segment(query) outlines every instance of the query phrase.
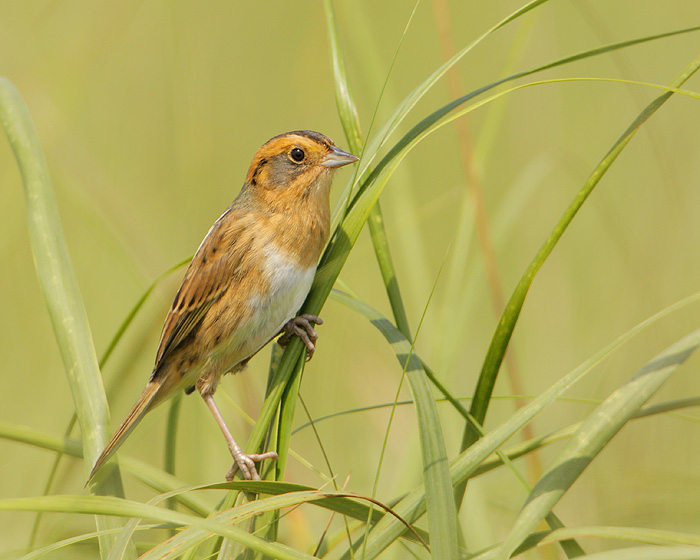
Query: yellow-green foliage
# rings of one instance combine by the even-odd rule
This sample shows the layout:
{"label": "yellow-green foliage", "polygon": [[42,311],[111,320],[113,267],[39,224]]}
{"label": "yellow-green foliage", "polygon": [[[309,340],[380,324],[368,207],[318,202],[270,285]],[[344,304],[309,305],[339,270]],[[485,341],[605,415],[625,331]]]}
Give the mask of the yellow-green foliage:
{"label": "yellow-green foliage", "polygon": [[[186,528],[171,541],[192,557],[234,558],[246,546],[274,558],[349,558],[349,534],[356,545],[354,558],[429,558],[421,539],[430,540],[434,559],[466,552],[503,559],[531,533],[564,524],[526,557],[555,558],[625,547],[618,557],[700,558],[700,454],[698,422],[698,405],[697,346],[700,231],[700,112],[697,44],[700,8],[695,2],[520,2],[401,1],[275,2],[73,2],[6,2],[0,5],[0,76],[0,115],[10,141],[0,140],[0,294],[0,372],[0,558],[15,558],[55,542],[126,524],[111,514]],[[120,495],[120,472],[112,471],[101,486],[86,489],[82,448],[90,458],[136,399],[150,372],[162,322],[183,270],[163,274],[192,253],[210,225],[238,192],[252,154],[267,138],[292,129],[317,129],[363,157],[356,177],[336,181],[334,225],[342,225],[326,254],[307,308],[323,315],[318,352],[298,377],[301,344],[290,344],[274,376],[268,376],[270,350],[261,351],[243,374],[224,380],[217,397],[237,439],[280,447],[284,483],[241,484],[164,495],[168,490],[219,483],[231,465],[226,445],[199,397],[183,398],[175,415],[162,408],[143,421],[119,454],[125,500],[94,493]],[[132,558],[129,538],[147,558],[162,558],[171,530],[141,530],[132,522],[119,534],[90,538],[50,553],[46,558],[104,558],[115,541]],[[389,515],[367,532],[363,522],[384,512],[381,505],[342,492],[371,496],[409,521],[429,510],[399,542],[404,526]],[[15,124],[29,125],[14,87],[25,101],[47,163],[20,140]],[[245,495],[228,489],[264,490],[266,499],[202,519]],[[485,421],[484,438],[463,453],[480,429],[465,430],[468,412]],[[107,425],[94,353],[100,358],[111,423]],[[52,221],[57,208],[76,281]],[[504,467],[492,453],[496,448],[523,457]],[[635,550],[646,543],[697,547]],[[210,534],[228,536],[234,544],[222,547]],[[68,428],[76,412],[84,429]],[[112,350],[125,318],[132,319]]]}

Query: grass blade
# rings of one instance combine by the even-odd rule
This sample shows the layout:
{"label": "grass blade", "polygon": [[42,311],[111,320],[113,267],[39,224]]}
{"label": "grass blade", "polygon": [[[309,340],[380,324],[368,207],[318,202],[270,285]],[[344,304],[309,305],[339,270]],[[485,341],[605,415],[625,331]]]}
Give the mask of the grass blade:
{"label": "grass blade", "polygon": [[88,513],[106,516],[115,516],[148,519],[185,526],[198,527],[240,543],[245,546],[279,560],[311,560],[312,556],[275,543],[270,543],[241,529],[211,520],[177,512],[148,504],[144,504],[110,496],[86,496],[72,495],[40,497],[0,500],[0,511],[45,511],[69,513]]}
{"label": "grass blade", "polygon": [[[305,503],[309,503],[365,521],[370,509],[359,500],[368,498],[338,491],[330,492],[292,484],[269,482],[254,482],[251,487],[248,483],[224,483],[207,486],[207,488],[234,488],[253,487],[262,492],[272,493],[271,497],[264,498],[215,515],[210,520],[225,525],[238,522],[262,512],[269,512]],[[198,545],[212,536],[205,527],[188,527],[172,538],[155,547],[142,556],[141,560],[150,560],[174,558],[190,548]],[[423,536],[418,531],[406,534],[414,541],[425,545]],[[376,508],[372,512],[372,520],[380,518],[381,514]],[[386,511],[390,509],[375,500],[370,500],[375,506],[379,506]]]}
{"label": "grass blade", "polygon": [[[0,423],[0,438],[20,442],[73,457],[82,458],[82,445],[80,441],[74,438],[65,436],[57,436],[22,426]],[[129,473],[141,482],[159,492],[169,492],[183,487],[187,484],[164,471],[138,460],[125,456],[120,459],[120,465],[123,471]],[[204,516],[208,515],[214,510],[213,506],[200,496],[189,494],[184,494],[175,497],[180,503],[194,512]]]}
{"label": "grass blade", "polygon": [[686,545],[700,547],[700,536],[695,534],[635,527],[597,527],[579,527],[555,530],[551,532],[542,542],[548,542],[575,537],[594,537],[629,541],[639,543],[662,545]]}
{"label": "grass blade", "polygon": [[[420,434],[424,468],[424,483],[433,558],[458,558],[458,529],[456,525],[456,512],[452,492],[452,483],[449,475],[444,441],[435,403],[422,362],[414,352],[412,343],[401,334],[393,324],[371,307],[360,300],[335,289],[332,296],[338,301],[362,314],[382,333],[390,344],[406,374],[413,395]],[[386,547],[378,547],[371,550],[366,547],[364,558],[374,558]]]}
{"label": "grass blade", "polygon": [[580,558],[583,560],[700,560],[700,547],[676,547],[670,548],[648,547],[636,547],[625,549],[595,553]]}
{"label": "grass blade", "polygon": [[[458,456],[450,465],[450,472],[454,486],[464,482],[473,475],[482,463],[503,444],[568,389],[581,379],[616,349],[654,322],[687,305],[698,300],[700,294],[695,294],[659,312],[632,328],[563,377],[535,399],[518,410],[505,422],[491,431]],[[367,548],[367,554],[374,553],[376,549],[382,550],[388,546],[403,533],[403,528],[385,516],[373,529]],[[409,522],[413,522],[425,512],[425,492],[423,487],[417,487],[392,508],[397,514]]]}
{"label": "grass blade", "polygon": [[[116,534],[122,529],[116,528],[105,531],[97,531],[90,533],[79,535],[55,542],[30,552],[16,559],[19,560],[32,560],[70,546],[73,545],[83,543],[89,540],[94,539],[107,534]],[[146,526],[142,525],[137,529],[142,530],[146,530],[154,527],[151,526]]]}
{"label": "grass blade", "polygon": [[389,137],[398,127],[408,114],[426,94],[446,73],[450,69],[475,47],[493,33],[532,10],[547,2],[549,0],[533,0],[509,15],[462,49],[442,65],[420,84],[400,103],[375,136],[368,144],[365,154],[370,154],[366,161],[360,162],[361,166],[360,176],[364,176],[375,156]]}
{"label": "grass blade", "polygon": [[[24,186],[29,234],[37,274],[66,372],[83,438],[86,476],[109,437],[109,419],[108,408],[85,308],[64,237],[57,204],[45,158],[28,110],[19,92],[9,80],[0,77],[0,117],[19,166]],[[90,490],[96,494],[124,495],[118,466],[114,465],[105,476],[90,485]],[[96,522],[98,530],[106,530],[119,526],[115,519],[98,516]],[[115,536],[105,533],[99,540],[101,553],[104,558]],[[135,548],[130,555],[135,557]]]}
{"label": "grass blade", "polygon": [[360,130],[358,111],[351,92],[344,61],[341,51],[335,15],[335,11],[331,0],[325,0],[324,5],[331,52],[331,57],[336,95],[335,95],[338,112],[351,153],[360,154],[362,149],[362,136]]}
{"label": "grass blade", "polygon": [[700,330],[696,330],[671,346],[641,368],[628,382],[618,389],[587,418],[561,452],[550,468],[537,483],[530,494],[510,533],[502,545],[497,558],[506,560],[517,547],[576,481],[582,472],[607,444],[669,377],[695,350],[700,344]]}
{"label": "grass blade", "polygon": [[[359,123],[358,113],[348,81],[343,57],[342,57],[335,14],[331,0],[326,0],[324,4],[326,12],[330,43],[337,105],[340,118],[351,152],[358,154],[364,153],[364,148]],[[377,201],[370,214],[368,222],[373,246],[385,285],[394,316],[400,331],[410,339],[410,330],[389,248],[388,240],[384,226],[379,201]],[[417,1],[398,47],[399,49],[418,5]],[[393,65],[393,61],[384,83],[385,87]],[[394,58],[394,62],[398,53],[398,48]],[[381,100],[381,93],[377,106]]]}
{"label": "grass blade", "polygon": [[[438,413],[426,374],[419,359],[413,355],[413,345],[404,338],[401,351],[397,356],[406,373],[414,399],[421,445],[421,453],[428,506],[428,517],[432,546],[432,553],[435,558],[456,558],[458,554],[458,530],[455,505],[448,469],[446,448]],[[359,150],[363,147],[356,106],[351,94],[339,43],[333,8],[331,2],[327,0],[325,4],[329,30],[336,88],[336,100],[346,136],[352,150]],[[378,201],[371,208],[369,224],[374,248],[397,323],[403,327],[403,333],[406,338],[410,337],[409,326],[399,289]]]}
{"label": "grass blade", "polygon": [[[495,331],[481,370],[470,412],[480,424],[484,422],[492,392],[504,355],[530,287],[537,273],[561,238],[564,232],[597,184],[618,156],[635,135],[640,126],[660,108],[671,96],[672,92],[667,91],[659,95],[640,113],[603,158],[576,196],[529,265],[517,285],[500,319]],[[669,85],[674,88],[680,87],[700,66],[699,56]],[[462,449],[466,449],[478,439],[478,434],[468,422],[463,435]],[[457,488],[457,500],[461,501],[465,487]]]}

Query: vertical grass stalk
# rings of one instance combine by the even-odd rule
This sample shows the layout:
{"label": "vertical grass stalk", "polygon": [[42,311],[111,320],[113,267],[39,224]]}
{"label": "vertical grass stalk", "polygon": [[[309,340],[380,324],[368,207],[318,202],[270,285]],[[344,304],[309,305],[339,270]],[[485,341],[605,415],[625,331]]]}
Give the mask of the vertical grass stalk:
{"label": "vertical grass stalk", "polygon": [[[9,80],[0,77],[0,117],[20,169],[24,188],[29,236],[37,274],[64,365],[82,435],[86,477],[109,436],[109,416],[106,398],[84,305],[63,233],[58,207],[45,158],[28,110],[19,92]],[[121,477],[117,463],[113,463],[96,481],[90,484],[91,493],[98,494],[123,496]],[[101,531],[123,526],[116,518],[96,514],[97,529]],[[115,539],[113,533],[99,537],[101,555],[104,559]],[[135,549],[131,548],[129,557],[135,557]]]}

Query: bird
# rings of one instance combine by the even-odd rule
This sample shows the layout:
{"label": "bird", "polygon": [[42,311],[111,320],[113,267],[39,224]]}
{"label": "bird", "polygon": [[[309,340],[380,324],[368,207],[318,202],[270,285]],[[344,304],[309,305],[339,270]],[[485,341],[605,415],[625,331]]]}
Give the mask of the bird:
{"label": "bird", "polygon": [[275,452],[248,455],[237,445],[214,399],[217,386],[223,374],[240,372],[260,349],[281,333],[278,343],[285,346],[292,336],[299,336],[305,344],[309,360],[313,355],[318,335],[313,326],[323,324],[319,317],[309,314],[296,315],[310,290],[321,253],[329,238],[330,222],[329,196],[333,177],[338,168],[359,161],[358,157],[337,147],[327,136],[308,130],[297,130],[273,137],[259,148],[253,158],[239,194],[210,228],[191,261],[165,320],[151,376],[138,400],[114,433],[94,465],[88,483],[117,450],[147,413],[180,391],[189,394],[197,390],[213,415],[226,440],[235,463],[225,476],[230,482],[239,468],[244,479],[260,480],[255,463],[267,459],[278,459]]}

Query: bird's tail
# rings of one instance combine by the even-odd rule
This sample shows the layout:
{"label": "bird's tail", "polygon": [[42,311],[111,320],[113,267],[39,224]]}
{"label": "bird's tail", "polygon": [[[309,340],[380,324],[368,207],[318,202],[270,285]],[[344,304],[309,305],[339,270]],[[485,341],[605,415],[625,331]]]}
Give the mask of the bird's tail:
{"label": "bird's tail", "polygon": [[162,384],[155,382],[149,382],[138,400],[114,434],[97,460],[88,478],[88,483],[90,482],[98,470],[106,463],[122,444],[127,437],[150,409],[157,403],[155,398],[158,394]]}

